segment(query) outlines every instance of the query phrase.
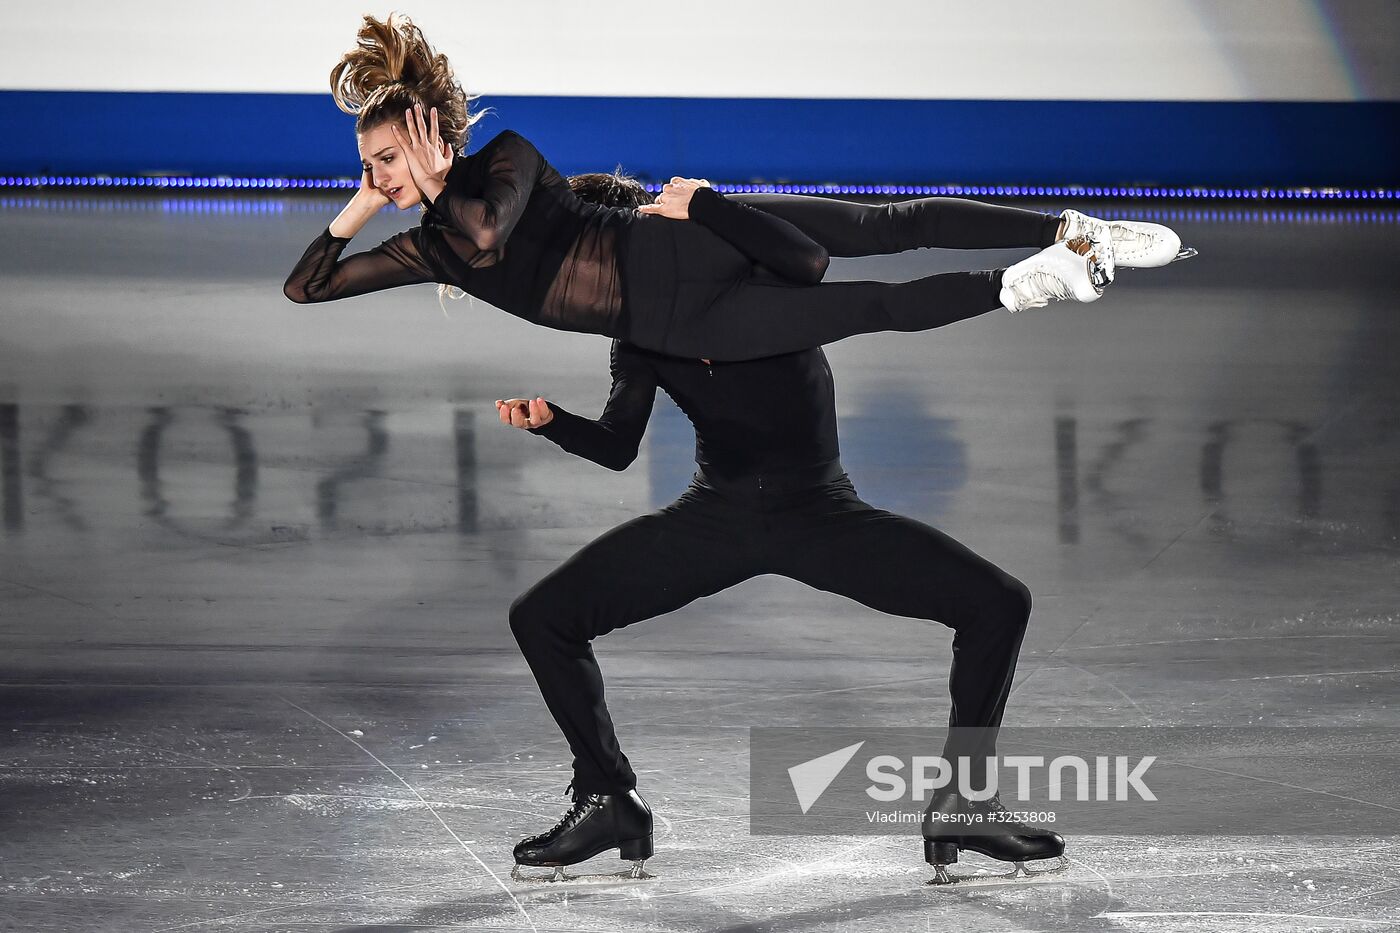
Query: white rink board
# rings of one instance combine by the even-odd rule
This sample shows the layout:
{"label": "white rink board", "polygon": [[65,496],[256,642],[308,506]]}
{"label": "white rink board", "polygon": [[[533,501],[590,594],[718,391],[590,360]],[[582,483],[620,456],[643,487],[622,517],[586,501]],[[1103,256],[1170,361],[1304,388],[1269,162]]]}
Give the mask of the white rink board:
{"label": "white rink board", "polygon": [[[755,4],[721,0],[702,5],[629,1],[601,4],[554,0],[501,3],[420,0],[401,5],[452,60],[469,91],[497,95],[673,97],[1087,100],[1400,100],[1400,1],[1314,2],[1310,0],[1156,0],[1148,3],[1090,0],[1070,5],[1018,0],[973,5],[945,0],[873,0],[857,5],[820,0]],[[337,0],[193,5],[167,0],[99,4],[90,0],[53,0],[21,7],[0,33],[0,89],[325,93],[329,69],[351,43],[362,12],[386,16],[390,8]]]}

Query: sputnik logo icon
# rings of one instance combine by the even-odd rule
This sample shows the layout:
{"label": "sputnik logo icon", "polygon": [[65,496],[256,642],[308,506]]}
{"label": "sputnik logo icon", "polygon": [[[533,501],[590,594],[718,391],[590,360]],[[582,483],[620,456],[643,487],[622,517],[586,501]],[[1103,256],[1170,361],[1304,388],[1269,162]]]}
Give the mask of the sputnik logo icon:
{"label": "sputnik logo icon", "polygon": [[833,782],[855,754],[865,743],[863,741],[788,768],[788,773],[802,813],[806,814]]}

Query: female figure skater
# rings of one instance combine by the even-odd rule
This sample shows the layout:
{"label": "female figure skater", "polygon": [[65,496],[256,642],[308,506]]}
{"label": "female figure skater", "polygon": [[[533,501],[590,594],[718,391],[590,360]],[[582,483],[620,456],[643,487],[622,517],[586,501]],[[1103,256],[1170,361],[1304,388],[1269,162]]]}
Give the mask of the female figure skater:
{"label": "female figure skater", "polygon": [[[885,330],[914,331],[936,327],[1004,306],[1014,311],[1062,299],[1094,301],[1113,277],[1115,231],[1107,222],[1066,214],[1067,236],[1085,236],[1093,247],[1076,251],[1058,242],[1006,270],[940,274],[901,284],[861,282],[819,284],[827,260],[800,232],[778,217],[766,214],[765,263],[787,281],[755,276],[753,258],[700,225],[674,223],[670,217],[585,204],[527,139],[505,130],[474,155],[462,156],[475,116],[444,55],[435,53],[412,22],[392,15],[386,24],[366,15],[357,44],[331,71],[332,92],[341,109],[357,114],[356,131],[364,169],[360,189],[336,219],[312,242],[285,282],[284,293],[297,303],[326,301],[397,286],[434,281],[463,290],[523,319],[555,328],[603,334],[663,353],[721,360],[750,359],[822,345],[855,334]],[[391,201],[403,209],[421,201],[424,211],[420,227],[394,236],[369,250],[341,259],[349,240],[375,212]],[[1171,238],[1157,237],[1139,264],[1161,264],[1176,256]]]}
{"label": "female figure skater", "polygon": [[[570,452],[615,470],[625,469],[637,454],[658,386],[670,394],[695,425],[697,472],[690,489],[662,510],[624,523],[591,543],[515,600],[509,622],[546,702],[574,753],[573,804],[554,827],[515,846],[518,866],[551,866],[560,880],[565,867],[615,848],[641,878],[641,863],[653,854],[652,816],[615,734],[591,640],[612,630],[660,615],[764,573],[781,574],[892,614],[938,621],[954,629],[950,727],[947,761],[969,755],[971,787],[985,785],[984,759],[992,755],[1030,610],[1032,596],[1022,583],[946,535],[925,524],[862,502],[840,464],[832,376],[823,351],[814,349],[729,364],[665,356],[616,339],[612,347],[612,390],[600,419],[585,419],[541,398],[497,400],[500,421],[542,435]],[[892,252],[933,239],[943,246],[1042,246],[1055,238],[1059,218],[952,199],[927,199],[883,208],[780,196],[766,201],[825,247],[845,253]],[[946,868],[964,848],[1016,864],[1016,873],[1028,873],[1024,863],[1062,857],[1065,841],[1054,832],[1002,818],[999,798],[973,803],[950,789],[936,793],[924,823],[925,857],[936,869],[935,883],[951,882]],[[753,211],[701,189],[692,192],[691,215],[736,243],[766,232]],[[643,188],[630,180],[599,174],[569,180],[582,197],[624,207],[651,200]],[[977,813],[993,831],[962,833],[934,816]]]}

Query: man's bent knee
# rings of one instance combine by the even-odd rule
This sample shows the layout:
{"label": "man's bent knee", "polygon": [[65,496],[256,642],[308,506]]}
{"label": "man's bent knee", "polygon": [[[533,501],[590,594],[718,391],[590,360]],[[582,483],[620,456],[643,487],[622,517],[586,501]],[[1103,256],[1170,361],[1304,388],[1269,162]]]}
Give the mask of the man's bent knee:
{"label": "man's bent knee", "polygon": [[523,648],[545,634],[551,615],[538,595],[534,587],[515,599],[509,608],[508,617],[511,630],[518,643]]}
{"label": "man's bent knee", "polygon": [[1008,622],[1013,623],[1016,627],[1025,628],[1030,617],[1032,606],[1032,595],[1028,587],[1018,579],[1008,576],[1003,589],[1002,601],[1004,605],[1003,611]]}

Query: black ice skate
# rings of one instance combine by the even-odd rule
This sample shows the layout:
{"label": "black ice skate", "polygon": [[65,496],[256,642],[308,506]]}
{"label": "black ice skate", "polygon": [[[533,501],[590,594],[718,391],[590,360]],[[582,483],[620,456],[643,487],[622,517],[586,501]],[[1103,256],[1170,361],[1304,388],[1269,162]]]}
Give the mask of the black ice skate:
{"label": "black ice skate", "polygon": [[[653,822],[651,813],[645,800],[634,789],[623,794],[607,795],[573,793],[573,804],[560,821],[547,832],[524,839],[513,848],[516,864],[512,871],[512,878],[518,881],[533,880],[564,881],[575,877],[566,874],[564,868],[587,860],[610,849],[618,849],[620,858],[632,862],[631,869],[620,876],[632,879],[651,878],[643,869],[643,862],[653,854],[652,836]],[[529,878],[519,871],[524,866],[554,868],[552,876]]]}
{"label": "black ice skate", "polygon": [[[935,794],[924,817],[922,825],[925,859],[934,867],[935,877],[928,884],[940,885],[973,880],[951,876],[945,867],[957,862],[960,849],[977,852],[999,861],[1014,863],[1012,871],[1006,874],[978,877],[976,881],[1013,879],[1061,871],[1069,866],[1064,854],[1064,840],[1058,833],[1008,819],[1006,809],[996,795],[985,801],[971,801],[948,789]],[[956,815],[974,818],[977,831],[968,833],[958,832],[959,827],[969,825],[965,818],[962,823],[934,819],[935,814]],[[1002,830],[994,834],[988,833],[987,827],[996,827]],[[1028,863],[1042,863],[1028,867]]]}

